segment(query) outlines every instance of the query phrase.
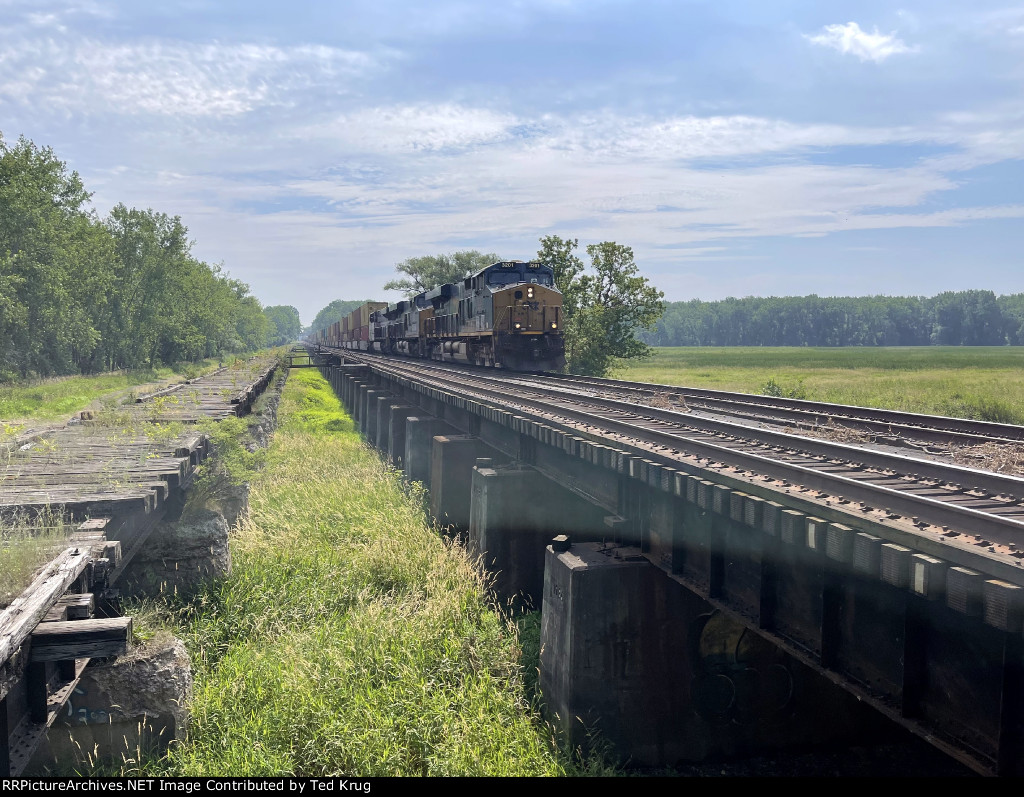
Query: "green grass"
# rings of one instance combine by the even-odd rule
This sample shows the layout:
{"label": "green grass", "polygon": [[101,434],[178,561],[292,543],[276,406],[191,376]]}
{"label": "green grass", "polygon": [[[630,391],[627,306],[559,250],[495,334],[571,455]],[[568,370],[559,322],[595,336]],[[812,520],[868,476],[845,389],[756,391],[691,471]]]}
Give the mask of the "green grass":
{"label": "green grass", "polygon": [[838,348],[679,347],[656,349],[652,358],[619,369],[613,376],[621,379],[761,394],[766,392],[806,399],[1010,423],[1024,424],[1024,347],[932,347]]}
{"label": "green grass", "polygon": [[88,376],[75,376],[43,380],[32,380],[23,383],[0,385],[0,426],[4,420],[10,426],[12,421],[51,421],[66,418],[116,391],[128,392],[130,389],[167,380],[192,378],[219,367],[217,361],[207,360],[202,363],[155,369]]}
{"label": "green grass", "polygon": [[52,559],[67,546],[72,528],[56,512],[45,512],[39,515],[22,515],[14,517],[5,517],[0,523],[0,608],[6,607],[28,586],[37,570]]}
{"label": "green grass", "polygon": [[364,446],[324,380],[312,369],[292,372],[282,396],[279,425],[264,466],[251,482],[250,513],[232,540],[232,573],[191,603],[170,612],[193,657],[196,678],[190,733],[164,760],[144,766],[144,772],[181,776],[208,775],[560,775],[566,771],[524,688],[516,626],[491,608],[479,565],[426,522],[421,494],[402,485],[400,476]]}

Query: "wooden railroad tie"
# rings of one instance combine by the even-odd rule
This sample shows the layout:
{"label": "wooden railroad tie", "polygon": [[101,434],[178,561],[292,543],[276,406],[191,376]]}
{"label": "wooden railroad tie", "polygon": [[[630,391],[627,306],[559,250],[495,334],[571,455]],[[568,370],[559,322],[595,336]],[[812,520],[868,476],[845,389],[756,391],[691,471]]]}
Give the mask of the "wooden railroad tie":
{"label": "wooden railroad tie", "polygon": [[132,631],[132,617],[117,617],[49,622],[41,623],[31,634],[30,661],[34,663],[54,661],[66,661],[84,658],[110,657],[125,654]]}

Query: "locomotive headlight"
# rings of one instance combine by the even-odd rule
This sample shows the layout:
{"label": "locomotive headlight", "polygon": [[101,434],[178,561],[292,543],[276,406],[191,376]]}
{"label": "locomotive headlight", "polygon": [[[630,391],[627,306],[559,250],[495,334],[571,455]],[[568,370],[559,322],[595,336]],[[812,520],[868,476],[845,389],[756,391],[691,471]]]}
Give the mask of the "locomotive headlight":
{"label": "locomotive headlight", "polygon": [[551,328],[553,329],[557,329],[557,323],[553,322],[551,324]]}
{"label": "locomotive headlight", "polygon": [[517,322],[517,323],[514,324],[514,328],[516,329],[520,329],[521,328],[521,324]]}
{"label": "locomotive headlight", "polygon": [[527,297],[529,298],[533,298],[534,294],[534,290],[532,286],[527,289]]}

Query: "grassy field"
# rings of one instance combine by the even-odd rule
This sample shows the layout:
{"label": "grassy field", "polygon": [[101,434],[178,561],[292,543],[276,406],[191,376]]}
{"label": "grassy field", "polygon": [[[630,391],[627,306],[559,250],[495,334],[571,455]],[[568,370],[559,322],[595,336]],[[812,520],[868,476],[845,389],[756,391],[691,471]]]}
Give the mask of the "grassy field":
{"label": "grassy field", "polygon": [[798,398],[1020,424],[1024,424],[1024,347],[935,347],[841,348],[676,347],[656,349],[652,358],[620,369],[612,376],[628,380],[755,393],[771,393]]}
{"label": "grassy field", "polygon": [[365,447],[324,380],[313,369],[292,372],[282,396],[279,425],[264,467],[252,480],[250,514],[231,538],[232,573],[186,606],[148,608],[175,619],[193,659],[196,679],[189,736],[165,760],[142,767],[147,774],[194,775],[558,775],[566,772],[546,727],[538,719],[524,687],[516,627],[489,606],[485,579],[476,562],[427,523],[421,494],[404,487],[400,477]]}

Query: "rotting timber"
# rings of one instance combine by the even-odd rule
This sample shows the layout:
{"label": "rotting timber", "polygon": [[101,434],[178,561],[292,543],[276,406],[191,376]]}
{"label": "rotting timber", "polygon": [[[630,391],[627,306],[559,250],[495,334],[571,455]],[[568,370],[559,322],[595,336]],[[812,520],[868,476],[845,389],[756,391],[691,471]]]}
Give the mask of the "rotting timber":
{"label": "rotting timber", "polygon": [[[949,470],[963,483],[956,489],[931,472],[900,474],[881,467],[851,468],[851,446],[838,447],[839,468],[814,439],[806,456],[795,441],[782,451],[762,442],[761,456],[679,434],[671,414],[635,405],[633,421],[603,402],[570,401],[563,386],[542,396],[492,372],[487,377],[339,351],[311,351],[369,441],[430,488],[433,513],[476,545],[499,575],[501,598],[525,593],[542,607],[541,685],[555,719],[575,734],[571,717],[588,717],[631,760],[666,766],[691,756],[735,755],[822,740],[844,723],[844,703],[821,690],[824,683],[982,774],[1019,774],[1024,748],[1024,650],[1021,606],[1024,538],[1018,484],[961,468]],[[796,461],[807,456],[818,461],[817,471]]]}
{"label": "rotting timber", "polygon": [[0,519],[51,511],[76,527],[63,550],[9,606],[0,611],[0,777],[19,774],[70,696],[89,661],[123,654],[131,637],[131,618],[120,616],[117,580],[161,520],[174,518],[182,508],[197,467],[210,453],[209,437],[193,429],[201,418],[221,419],[245,414],[270,382],[277,367],[276,360],[256,359],[158,391],[105,413],[81,412],[65,428],[17,439],[5,453],[6,467],[0,474]]}

